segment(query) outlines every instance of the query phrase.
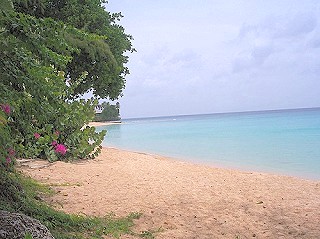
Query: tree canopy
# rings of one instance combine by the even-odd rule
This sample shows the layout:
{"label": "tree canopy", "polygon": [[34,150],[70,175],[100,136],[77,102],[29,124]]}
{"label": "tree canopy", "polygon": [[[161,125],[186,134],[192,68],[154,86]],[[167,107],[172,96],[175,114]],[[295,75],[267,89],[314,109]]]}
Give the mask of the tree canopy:
{"label": "tree canopy", "polygon": [[14,0],[14,4],[16,11],[34,16],[38,18],[51,18],[57,21],[61,21],[65,24],[86,33],[92,33],[83,35],[76,31],[68,31],[64,32],[64,36],[70,46],[75,47],[76,51],[72,52],[72,58],[65,70],[65,80],[73,87],[73,91],[70,97],[76,97],[92,90],[94,95],[98,97],[116,99],[121,94],[125,84],[125,77],[129,72],[128,68],[124,65],[128,62],[128,57],[124,53],[134,51],[131,43],[132,37],[125,33],[125,29],[117,23],[122,17],[121,13],[110,13],[105,10],[102,4],[107,1],[93,0]]}
{"label": "tree canopy", "polygon": [[118,121],[121,119],[120,114],[120,105],[118,101],[115,105],[113,105],[108,102],[104,102],[100,105],[99,105],[102,110],[102,112],[98,114],[96,112],[95,121]]}
{"label": "tree canopy", "polygon": [[[5,164],[11,148],[21,157],[39,157],[51,160],[93,157],[99,153],[99,147],[105,132],[96,133],[94,128],[84,127],[94,116],[94,108],[97,103],[96,99],[80,100],[79,96],[89,91],[93,91],[95,97],[115,99],[121,95],[125,84],[125,77],[129,72],[125,65],[128,60],[125,52],[134,50],[131,44],[131,38],[117,22],[122,15],[108,13],[102,5],[103,1],[93,0],[59,0],[55,1],[45,0],[2,0],[3,4],[0,13],[0,104],[1,108],[0,121],[1,138],[0,145],[0,152],[1,161]],[[6,111],[9,106],[10,112]]]}

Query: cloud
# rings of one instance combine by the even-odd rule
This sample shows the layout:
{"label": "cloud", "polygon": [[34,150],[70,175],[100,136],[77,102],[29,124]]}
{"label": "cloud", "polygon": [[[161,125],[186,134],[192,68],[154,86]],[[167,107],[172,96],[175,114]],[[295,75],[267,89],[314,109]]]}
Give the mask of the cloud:
{"label": "cloud", "polygon": [[311,48],[320,48],[320,29],[318,29],[320,28],[316,29],[310,37],[307,42],[307,46]]}
{"label": "cloud", "polygon": [[282,39],[295,38],[295,37],[307,34],[313,31],[317,26],[317,19],[314,13],[299,13],[292,16],[272,16],[266,17],[263,21],[256,25],[245,24],[244,23],[239,32],[239,37],[242,38],[253,36],[257,37],[277,39]]}
{"label": "cloud", "polygon": [[124,9],[126,30],[135,37],[134,45],[138,52],[130,56],[129,68],[131,72],[128,78],[121,109],[124,117],[202,113],[280,108],[319,106],[320,68],[320,28],[318,23],[320,18],[320,4],[318,0],[250,1],[241,0],[237,2],[218,0],[214,3],[210,1],[164,1],[155,3],[144,0],[135,3],[125,0],[112,1],[120,10]]}
{"label": "cloud", "polygon": [[234,59],[233,66],[233,72],[235,73],[240,72],[243,70],[252,68],[257,67],[261,67],[268,57],[272,54],[274,50],[272,46],[270,45],[263,45],[259,46],[254,46],[251,51],[240,54]]}
{"label": "cloud", "polygon": [[146,84],[150,86],[154,85],[156,88],[160,84],[164,85],[169,83],[176,82],[184,81],[189,78],[197,72],[202,65],[202,61],[201,56],[191,49],[186,48],[178,51],[164,47],[159,47],[150,52],[146,55],[141,57],[140,61],[139,78]]}
{"label": "cloud", "polygon": [[260,65],[261,64],[266,60],[268,56],[272,54],[273,50],[273,47],[269,45],[265,45],[267,46],[259,46],[255,47],[252,51],[252,57],[256,63]]}
{"label": "cloud", "polygon": [[[317,19],[314,13],[303,14],[301,13],[297,13],[291,16],[270,16],[255,24],[243,24],[239,31],[238,37],[236,38],[235,42],[240,42],[240,48],[242,50],[235,55],[232,65],[233,72],[236,73],[247,70],[264,67],[266,61],[274,61],[284,65],[286,65],[291,61],[299,61],[298,57],[304,54],[308,47],[316,47],[320,46],[320,38],[316,37],[312,38],[306,45],[305,43],[317,28]],[[279,62],[283,57],[281,56],[285,56],[285,62]]]}
{"label": "cloud", "polygon": [[315,48],[320,48],[320,36],[316,38],[315,38],[311,40],[310,39],[309,45],[310,47]]}
{"label": "cloud", "polygon": [[274,34],[275,37],[285,38],[294,37],[302,35],[309,33],[313,31],[317,25],[317,20],[315,16],[311,13],[307,13],[309,14],[299,14],[295,16],[287,21],[284,20],[283,22],[276,26]]}

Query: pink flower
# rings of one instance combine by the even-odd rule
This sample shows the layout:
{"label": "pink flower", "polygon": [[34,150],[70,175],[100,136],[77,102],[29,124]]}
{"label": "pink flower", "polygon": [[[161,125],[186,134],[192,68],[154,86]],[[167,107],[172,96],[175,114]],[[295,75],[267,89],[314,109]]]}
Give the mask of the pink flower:
{"label": "pink flower", "polygon": [[9,104],[1,104],[0,106],[3,111],[8,115],[11,113],[11,109]]}
{"label": "pink flower", "polygon": [[57,141],[52,141],[51,145],[54,147],[57,145]]}
{"label": "pink flower", "polygon": [[67,149],[65,145],[61,144],[57,144],[55,147],[55,151],[56,153],[60,153],[61,155],[65,155],[67,151]]}
{"label": "pink flower", "polygon": [[6,163],[9,164],[11,163],[11,158],[9,157],[6,158]]}
{"label": "pink flower", "polygon": [[40,134],[36,132],[35,134],[34,132],[34,136],[37,140],[38,139],[40,138]]}
{"label": "pink flower", "polygon": [[57,137],[58,135],[59,137],[60,133],[59,131],[55,131],[54,133]]}
{"label": "pink flower", "polygon": [[13,148],[9,148],[8,151],[9,156],[11,157],[15,155],[15,150]]}

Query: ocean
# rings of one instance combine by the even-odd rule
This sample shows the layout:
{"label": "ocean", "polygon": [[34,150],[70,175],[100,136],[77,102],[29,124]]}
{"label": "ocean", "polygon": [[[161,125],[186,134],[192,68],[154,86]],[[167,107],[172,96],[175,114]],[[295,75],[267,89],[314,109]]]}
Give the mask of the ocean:
{"label": "ocean", "polygon": [[228,113],[146,118],[142,118],[123,120],[123,124],[119,124],[97,127],[97,131],[107,128],[107,134],[103,142],[103,146],[111,147],[172,157],[181,160],[221,167],[250,171],[273,173],[299,177],[315,180],[320,180],[320,108],[283,110],[252,112]]}

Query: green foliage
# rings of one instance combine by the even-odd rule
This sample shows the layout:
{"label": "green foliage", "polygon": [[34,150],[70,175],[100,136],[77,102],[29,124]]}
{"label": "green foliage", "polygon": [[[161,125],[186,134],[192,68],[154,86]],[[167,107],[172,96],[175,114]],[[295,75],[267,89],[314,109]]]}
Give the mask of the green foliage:
{"label": "green foliage", "polygon": [[26,232],[24,239],[33,239],[32,235],[28,232],[27,234]]}
{"label": "green foliage", "polygon": [[13,0],[14,4],[17,11],[23,13],[32,15],[38,18],[51,18],[65,23],[68,29],[65,34],[65,38],[69,45],[78,49],[71,54],[72,58],[65,69],[66,79],[73,89],[69,96],[74,98],[85,93],[91,89],[96,97],[116,99],[121,94],[125,84],[125,77],[129,72],[128,68],[124,65],[128,62],[128,57],[124,53],[128,51],[133,52],[132,43],[131,45],[132,36],[126,34],[124,28],[117,23],[122,17],[120,13],[116,13],[112,14],[106,11],[102,5],[106,1],[94,0],[61,0],[57,1],[49,0]]}
{"label": "green foliage", "polygon": [[131,230],[134,225],[133,220],[138,219],[142,215],[138,213],[133,213],[126,217],[122,218],[118,218],[111,214],[107,215],[104,217],[90,217],[66,214],[62,212],[53,209],[44,203],[43,198],[53,193],[49,188],[36,182],[31,179],[16,173],[8,173],[0,174],[0,210],[4,210],[22,213],[37,219],[44,225],[47,226],[50,231],[56,239],[84,238],[91,239],[103,238],[103,235],[108,235],[119,239],[121,235],[128,234],[146,238],[146,234],[150,238],[154,238],[151,232],[146,232],[136,233]]}
{"label": "green foliage", "polygon": [[1,8],[5,11],[9,11],[13,10],[13,5],[11,0],[0,0]]}
{"label": "green foliage", "polygon": [[[11,121],[1,128],[9,126],[11,136],[14,140],[15,149],[20,157],[35,157],[46,158],[51,161],[62,159],[92,158],[98,154],[100,150],[99,146],[105,133],[97,133],[92,129],[82,127],[94,117],[94,106],[97,102],[93,100],[72,100],[75,88],[67,84],[64,71],[77,49],[69,45],[65,37],[73,33],[78,37],[89,40],[100,37],[80,31],[49,18],[40,19],[20,13],[1,11],[0,26],[0,52],[1,56],[0,65],[0,92],[5,102],[10,104],[15,109],[11,116]],[[57,153],[57,148],[52,145],[53,141],[67,148],[67,152],[63,154]],[[35,139],[34,133],[41,135],[40,139]],[[7,129],[2,135],[9,135]],[[54,135],[56,131],[60,132],[58,137]],[[0,116],[1,122],[5,120]]]}
{"label": "green foliage", "polygon": [[120,116],[119,109],[120,111],[120,105],[118,102],[116,105],[112,105],[108,102],[104,102],[100,107],[102,108],[102,112],[100,114],[96,114],[95,121],[118,121],[121,119]]}
{"label": "green foliage", "polygon": [[[116,23],[122,18],[121,14],[112,14],[106,11],[102,5],[104,1],[96,0],[73,0],[69,1],[33,0],[8,0],[3,3],[4,8],[0,11],[0,85],[1,101],[9,104],[15,109],[9,122],[1,116],[3,136],[7,146],[2,146],[2,162],[5,155],[5,147],[8,147],[8,138],[13,138],[13,144],[19,157],[35,157],[46,158],[51,161],[94,157],[100,152],[100,144],[106,132],[96,133],[93,128],[83,128],[94,116],[94,107],[98,102],[94,100],[81,101],[77,98],[90,89],[96,97],[107,97],[114,99],[120,96],[125,83],[124,76],[129,73],[125,65],[129,58],[123,54],[127,51],[134,51],[131,44],[132,37],[126,34],[121,26]],[[105,120],[117,120],[115,109],[111,107],[110,113],[104,112]],[[61,154],[57,153],[57,147],[53,143],[67,149],[66,153]],[[56,131],[60,132],[59,137],[54,136]],[[39,134],[40,138],[35,138],[35,134]]]}
{"label": "green foliage", "polygon": [[11,120],[10,114],[12,113],[5,112],[4,107],[6,105],[11,112],[11,107],[7,104],[4,104],[0,102],[0,172],[4,170],[7,171],[11,171],[13,168],[13,162],[15,154],[15,150],[12,148],[12,144],[10,128],[7,123]]}
{"label": "green foliage", "polygon": [[79,29],[85,30],[87,32],[94,33],[102,36],[106,36],[104,40],[100,40],[95,42],[78,43],[72,40],[81,51],[73,56],[73,60],[68,66],[67,73],[71,75],[72,82],[76,79],[78,79],[80,74],[85,71],[89,73],[86,79],[74,92],[80,94],[85,92],[92,87],[95,95],[104,98],[108,96],[112,99],[116,99],[121,93],[125,83],[124,77],[129,73],[128,68],[123,65],[128,62],[128,57],[123,54],[127,51],[134,51],[131,44],[132,36],[125,33],[124,28],[117,24],[122,16],[118,13],[112,14],[106,11],[102,6],[100,0],[71,0],[67,1],[59,1],[58,5],[55,1],[47,1],[48,17],[61,20]]}

